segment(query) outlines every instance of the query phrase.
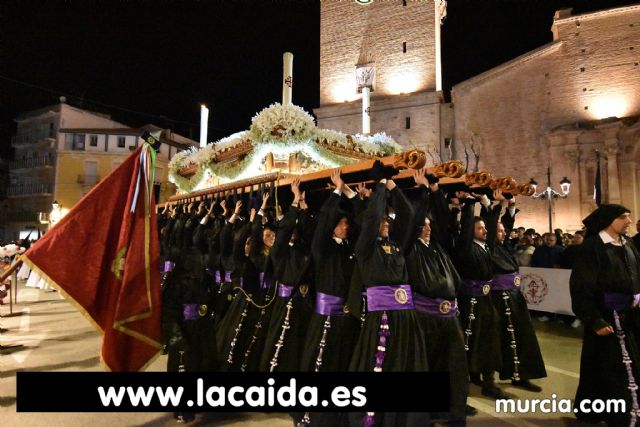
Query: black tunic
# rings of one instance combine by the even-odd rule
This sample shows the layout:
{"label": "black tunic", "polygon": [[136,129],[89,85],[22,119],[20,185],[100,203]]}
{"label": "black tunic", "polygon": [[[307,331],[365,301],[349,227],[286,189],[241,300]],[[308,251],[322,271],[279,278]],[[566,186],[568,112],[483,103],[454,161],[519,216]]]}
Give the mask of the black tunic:
{"label": "black tunic", "polygon": [[[640,293],[640,257],[632,242],[625,238],[625,243],[622,247],[604,243],[598,234],[585,239],[571,275],[570,283],[573,311],[584,324],[584,331],[580,371],[580,380],[575,400],[576,409],[582,399],[625,399],[628,413],[632,408],[629,374],[623,362],[622,347],[619,334],[615,333],[604,336],[598,336],[595,331],[607,326],[613,327],[614,331],[618,331],[614,311],[604,305],[604,293],[614,293],[625,294],[630,298],[634,295]],[[617,311],[625,349],[631,360],[630,368],[633,379],[637,385],[640,378],[640,357],[638,346],[640,314],[636,308]],[[578,419],[590,422],[606,421],[611,426],[630,425],[630,414],[613,414],[577,413]]]}
{"label": "black tunic", "polygon": [[[258,288],[252,295],[253,304],[248,304],[249,310],[257,312],[254,317],[253,313],[250,317],[251,321],[246,322],[250,336],[242,352],[240,366],[240,371],[258,371],[270,318],[277,286],[263,287],[258,282]],[[269,254],[270,250],[263,242],[262,215],[258,212],[255,216],[251,226],[249,259],[259,277],[263,276],[265,282],[271,283],[273,276],[273,267]]]}
{"label": "black tunic", "polygon": [[[260,363],[260,370],[265,372],[274,371],[294,372],[299,370],[299,365],[308,323],[312,313],[314,296],[311,290],[310,269],[311,258],[309,248],[309,242],[304,242],[302,230],[306,227],[312,227],[308,212],[303,211],[296,207],[291,207],[281,222],[270,256],[274,267],[274,275],[278,282],[293,288],[292,296],[284,297],[276,296],[272,311],[264,345],[264,349]],[[291,236],[298,227],[296,243],[290,243]]]}
{"label": "black tunic", "polygon": [[[311,249],[314,268],[314,283],[316,292],[330,295],[342,298],[346,301],[355,260],[354,250],[348,240],[338,243],[332,236],[333,230],[340,219],[339,212],[340,195],[332,192],[319,212]],[[300,370],[304,372],[344,372],[348,370],[350,360],[360,329],[360,323],[356,318],[345,313],[338,315],[321,315],[315,312],[311,316],[305,341],[304,350],[301,355]],[[347,421],[345,413],[322,412],[307,414],[310,426],[343,426]],[[324,339],[323,347],[319,344]]]}
{"label": "black tunic", "polygon": [[[500,379],[512,379],[523,380],[547,377],[546,370],[526,301],[518,287],[507,291],[496,290],[491,292],[491,296],[500,317],[501,331],[501,352],[503,365],[500,370]],[[496,241],[498,218],[501,212],[501,206],[497,205],[490,210],[483,209],[482,213],[488,230],[487,241],[491,250],[494,271],[495,275],[517,273],[519,269],[518,262],[507,247]],[[502,217],[502,221],[507,237],[513,227],[516,218],[507,211]],[[509,329],[513,329],[513,334]]]}
{"label": "black tunic", "polygon": [[[391,201],[397,215],[391,227],[390,240],[379,238],[379,226],[385,214],[387,189],[384,184],[380,183],[371,197],[362,219],[362,229],[356,245],[356,257],[364,288],[385,285],[408,284],[408,277],[404,254],[404,249],[409,241],[413,219],[413,209],[398,187],[390,191]],[[350,370],[357,371],[373,371],[376,363],[376,356],[379,339],[379,331],[384,312],[388,316],[389,334],[387,338],[385,355],[381,371],[394,372],[416,372],[428,370],[427,352],[423,333],[414,310],[368,311],[351,361]],[[407,426],[425,426],[428,421],[428,413],[375,413],[375,425],[390,426],[400,425]],[[363,414],[350,413],[350,425],[360,425],[363,421]]]}
{"label": "black tunic", "polygon": [[[333,230],[340,219],[338,208],[341,198],[338,194],[332,193],[321,208],[312,244],[312,255],[314,267],[314,283],[316,292],[343,298],[346,302],[355,260],[354,250],[348,240],[338,243],[332,236]],[[305,371],[321,371],[338,372],[347,370],[355,342],[360,329],[358,320],[352,316],[346,315],[331,316],[318,314],[313,312],[306,337],[305,351],[301,356],[300,370]],[[319,343],[323,336],[324,326],[328,320],[329,324],[326,335],[321,365],[317,368],[316,364],[319,354]]]}
{"label": "black tunic", "polygon": [[[250,234],[252,224],[243,224],[233,232],[233,239],[229,241],[225,240],[224,244],[221,249],[223,254],[227,253],[226,245],[231,245],[232,249],[233,267],[231,271],[232,289],[235,293],[233,299],[226,314],[219,324],[217,334],[217,346],[220,357],[221,371],[239,371],[256,323],[261,311],[251,304],[247,298],[247,294],[250,298],[259,292],[259,274],[253,263],[245,253],[245,243]],[[235,230],[234,224],[226,224],[227,231]],[[242,291],[239,289],[242,283]]]}
{"label": "black tunic", "polygon": [[[217,367],[213,305],[214,297],[209,278],[205,270],[201,253],[193,244],[193,233],[197,218],[189,218],[185,217],[184,227],[180,227],[182,235],[175,240],[182,245],[175,248],[173,260],[176,264],[174,270],[168,275],[163,293],[163,309],[162,325],[168,352],[168,371],[178,371],[181,360],[186,372],[198,372],[215,371]],[[195,318],[189,317],[185,319],[185,304],[195,304],[197,308],[191,311],[197,313]]]}
{"label": "black tunic", "polygon": [[[458,297],[459,304],[470,372],[488,374],[500,369],[501,365],[500,338],[499,329],[500,321],[499,316],[490,295],[473,296],[465,295],[461,292]],[[457,240],[455,264],[462,279],[485,281],[492,279],[493,275],[493,266],[491,254],[474,241],[474,200],[468,199],[462,211],[460,235]],[[474,319],[469,318],[473,309]]]}
{"label": "black tunic", "polygon": [[[414,292],[429,298],[439,298],[453,301],[460,285],[460,278],[448,254],[438,242],[449,240],[447,229],[448,214],[444,198],[440,191],[430,194],[426,194],[417,210],[415,231],[418,232],[427,213],[431,219],[431,237],[428,245],[416,239],[409,249],[406,258],[409,280]],[[468,391],[468,371],[462,331],[458,316],[444,317],[428,314],[417,311],[417,316],[424,331],[429,368],[434,372],[450,372],[450,412],[430,415],[435,420],[462,420],[466,418],[465,410]]]}

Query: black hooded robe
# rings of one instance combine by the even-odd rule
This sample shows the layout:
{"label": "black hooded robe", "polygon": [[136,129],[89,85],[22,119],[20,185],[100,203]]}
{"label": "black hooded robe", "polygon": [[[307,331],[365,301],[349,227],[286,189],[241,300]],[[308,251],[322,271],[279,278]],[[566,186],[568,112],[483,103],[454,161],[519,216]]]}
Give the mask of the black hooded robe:
{"label": "black hooded robe", "polygon": [[[605,421],[611,426],[633,425],[631,417],[634,401],[638,402],[637,384],[640,379],[640,355],[639,351],[640,313],[638,308],[631,309],[633,295],[640,294],[640,255],[630,240],[623,237],[625,243],[622,247],[606,243],[596,234],[585,239],[571,275],[570,283],[573,311],[584,324],[584,330],[580,369],[580,379],[575,400],[575,406],[578,410],[583,399],[625,399],[627,413],[587,413],[579,412],[575,415],[580,420],[593,423]],[[605,301],[612,296],[624,301],[616,311]],[[616,332],[605,336],[598,336],[595,331],[610,325]]]}
{"label": "black hooded robe", "polygon": [[[526,380],[547,377],[546,370],[536,335],[532,323],[526,301],[519,288],[519,280],[515,280],[515,288],[508,290],[491,290],[491,297],[500,317],[502,366],[499,372],[500,379]],[[498,218],[501,212],[501,206],[497,205],[489,211],[482,209],[487,229],[487,242],[491,250],[493,264],[494,276],[518,273],[519,269],[519,264],[506,246],[496,243],[496,238]],[[506,212],[501,219],[507,236],[513,228],[515,217]]]}

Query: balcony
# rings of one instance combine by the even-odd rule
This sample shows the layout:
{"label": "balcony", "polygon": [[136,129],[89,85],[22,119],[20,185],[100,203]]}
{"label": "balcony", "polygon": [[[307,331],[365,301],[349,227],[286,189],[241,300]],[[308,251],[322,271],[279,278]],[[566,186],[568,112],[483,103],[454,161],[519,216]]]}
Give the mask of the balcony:
{"label": "balcony", "polygon": [[8,189],[7,194],[8,197],[17,196],[45,195],[52,195],[52,184],[36,183],[20,183],[18,184],[11,184]]}
{"label": "balcony", "polygon": [[39,156],[41,157],[30,158],[19,160],[14,161],[10,162],[10,170],[26,169],[30,169],[44,167],[54,167],[54,160],[52,156]]}
{"label": "balcony", "polygon": [[92,175],[82,174],[77,176],[77,183],[82,185],[85,186],[93,186],[97,184],[100,180],[100,177],[96,175]]}
{"label": "balcony", "polygon": [[47,139],[51,140],[55,139],[55,135],[48,132],[31,132],[17,135],[13,136],[11,140],[12,146],[17,146],[37,143]]}
{"label": "balcony", "polygon": [[29,223],[38,221],[38,214],[33,211],[9,211],[5,216],[6,222],[13,223]]}

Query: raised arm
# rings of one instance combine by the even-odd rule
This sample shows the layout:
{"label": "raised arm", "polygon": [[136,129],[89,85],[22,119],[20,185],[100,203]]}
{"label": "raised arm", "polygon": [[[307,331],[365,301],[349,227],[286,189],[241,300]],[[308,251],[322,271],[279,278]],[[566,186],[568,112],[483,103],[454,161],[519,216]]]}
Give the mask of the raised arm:
{"label": "raised arm", "polygon": [[269,254],[274,262],[281,259],[286,252],[292,235],[294,231],[300,211],[299,205],[300,201],[299,179],[297,179],[291,184],[291,188],[294,194],[294,201],[282,220],[280,221],[280,225],[276,237],[275,242]]}
{"label": "raised arm", "polygon": [[492,204],[486,205],[488,204],[480,202],[483,204],[481,211],[481,216],[484,220],[487,231],[487,245],[493,248],[496,244],[498,223],[501,211],[502,211],[502,206],[500,202],[497,204],[492,205]]}
{"label": "raised arm", "polygon": [[391,198],[391,203],[396,213],[396,217],[392,228],[391,229],[390,237],[402,248],[406,248],[410,240],[412,232],[412,225],[414,221],[414,216],[415,212],[413,207],[400,188],[398,188],[393,180],[389,180],[387,183],[387,188],[390,192]]}
{"label": "raised arm", "polygon": [[338,208],[344,186],[344,182],[340,176],[340,169],[335,169],[331,175],[331,179],[336,187],[335,191],[331,192],[329,196],[322,206],[319,212],[316,226],[312,241],[312,254],[316,257],[320,257],[327,251],[330,246],[330,242],[335,225],[337,221],[338,214]]}
{"label": "raised arm", "polygon": [[264,193],[263,198],[262,205],[251,221],[250,256],[251,261],[256,265],[256,267],[260,265],[260,257],[264,244],[262,238],[263,231],[262,222],[264,214],[269,198],[269,193]]}
{"label": "raised arm", "polygon": [[515,216],[520,211],[516,208],[515,197],[513,197],[509,202],[508,206],[505,212],[501,218],[501,222],[505,229],[506,235],[509,236],[514,227],[515,221]]}
{"label": "raised arm", "polygon": [[459,197],[464,204],[462,208],[460,232],[456,246],[457,250],[466,251],[470,250],[473,242],[474,234],[474,212],[476,200],[475,198],[469,197],[468,193],[462,193]]}
{"label": "raised arm", "polygon": [[220,233],[220,238],[221,254],[223,257],[227,257],[231,255],[233,251],[233,235],[234,225],[240,213],[242,206],[242,200],[236,201],[234,211],[228,221],[226,221]]}
{"label": "raised arm", "polygon": [[362,216],[361,230],[356,245],[356,255],[361,259],[368,258],[375,248],[375,243],[379,233],[380,224],[385,215],[386,199],[386,182],[379,182],[372,196],[369,198],[368,205]]}

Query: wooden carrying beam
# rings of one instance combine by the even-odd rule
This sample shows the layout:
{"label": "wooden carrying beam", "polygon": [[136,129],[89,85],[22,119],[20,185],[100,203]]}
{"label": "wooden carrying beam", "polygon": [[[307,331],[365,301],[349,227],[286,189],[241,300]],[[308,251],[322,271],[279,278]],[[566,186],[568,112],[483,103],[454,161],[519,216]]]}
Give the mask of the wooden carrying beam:
{"label": "wooden carrying beam", "polygon": [[[252,178],[237,181],[181,195],[172,196],[166,204],[159,204],[159,208],[169,204],[193,202],[236,194],[249,193],[258,189],[266,184],[277,187],[289,186],[294,179],[299,179],[307,191],[311,190],[325,189],[330,181],[331,172],[335,169],[328,169],[301,175],[278,173],[271,173]],[[495,179],[487,172],[483,171],[465,175],[465,168],[459,160],[453,160],[429,167],[425,171],[439,177],[441,187],[455,184],[489,192],[498,189],[515,195],[519,194],[528,195],[533,190],[529,184],[518,185],[512,177],[504,177]],[[413,171],[423,168],[426,163],[426,157],[424,152],[420,150],[411,150],[378,159],[385,165],[399,169],[399,173],[392,178],[402,187],[413,186]],[[367,160],[350,165],[341,166],[341,175],[346,184],[363,183],[370,182],[368,178],[369,171],[373,165],[374,160]]]}

